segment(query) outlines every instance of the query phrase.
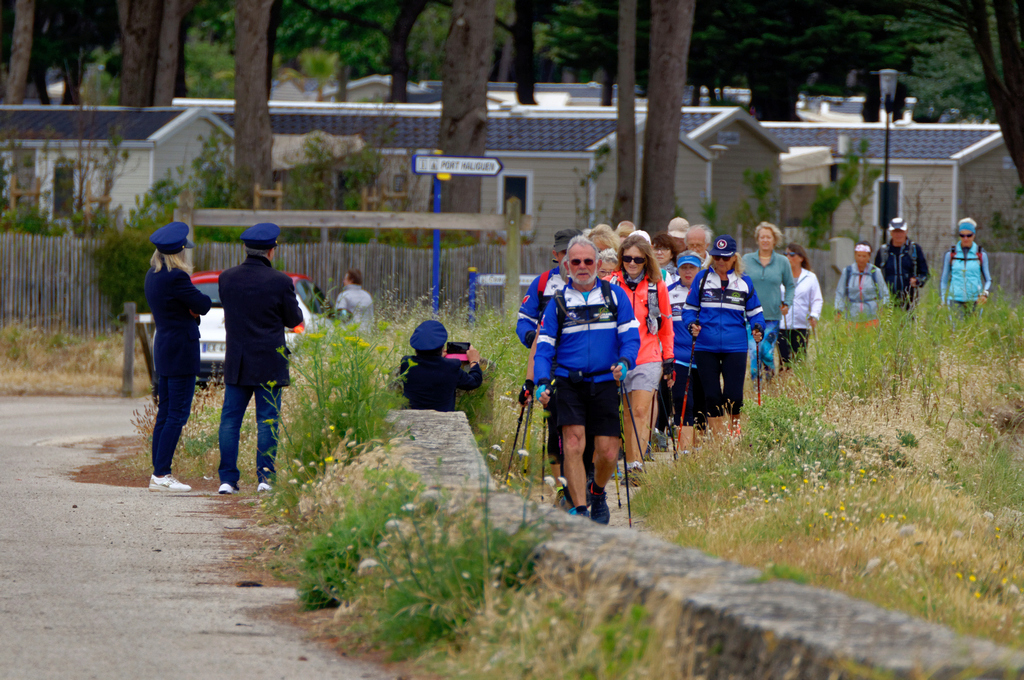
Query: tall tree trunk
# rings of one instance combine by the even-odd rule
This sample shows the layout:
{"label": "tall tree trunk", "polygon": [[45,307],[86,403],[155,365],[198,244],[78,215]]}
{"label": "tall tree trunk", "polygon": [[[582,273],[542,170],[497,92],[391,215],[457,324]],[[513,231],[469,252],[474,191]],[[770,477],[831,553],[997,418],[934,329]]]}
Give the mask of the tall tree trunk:
{"label": "tall tree trunk", "polygon": [[[5,65],[0,61],[0,102],[6,97],[7,79],[7,70]],[[3,30],[2,11],[0,11],[0,55],[3,51]]]}
{"label": "tall tree trunk", "polygon": [[513,39],[511,35],[507,35],[501,50],[497,68],[495,82],[509,82],[513,59]]}
{"label": "tall tree trunk", "polygon": [[632,221],[634,217],[634,202],[636,179],[636,153],[635,94],[636,28],[637,0],[619,0],[618,77],[616,152],[616,185],[612,220],[616,223],[625,220]]}
{"label": "tall tree trunk", "polygon": [[415,23],[426,7],[428,0],[407,0],[402,3],[400,12],[396,19],[389,36],[390,50],[391,92],[390,97],[392,103],[406,103],[408,79],[410,68],[408,57],[408,43],[410,35]]}
{"label": "tall tree trunk", "polygon": [[185,60],[185,48],[189,23],[186,16],[184,16],[179,24],[178,51],[175,74],[174,97],[187,97],[188,93],[186,77]]}
{"label": "tall tree trunk", "polygon": [[37,90],[37,94],[41,104],[47,106],[52,104],[48,93],[46,79],[46,68],[42,66],[38,66],[32,70],[32,78]]}
{"label": "tall tree trunk", "polygon": [[517,87],[517,97],[520,104],[525,105],[536,105],[535,94],[534,43],[533,25],[534,17],[534,0],[515,0],[516,22],[514,26],[515,58],[515,75]]}
{"label": "tall tree trunk", "polygon": [[598,70],[601,75],[601,106],[611,106],[614,98],[615,84],[615,74],[602,68]]}
{"label": "tall tree trunk", "polygon": [[641,223],[643,228],[651,232],[663,231],[674,214],[675,202],[674,186],[677,155],[679,143],[682,98],[686,80],[686,68],[694,15],[695,0],[651,0],[650,67],[648,110],[645,133],[641,193]]}
{"label": "tall tree trunk", "polygon": [[253,182],[268,188],[272,182],[272,136],[268,104],[267,75],[268,29],[270,25],[273,0],[238,0],[236,7],[235,29],[236,33],[234,145],[235,151],[235,165],[238,187],[246,205],[251,205]]}
{"label": "tall tree trunk", "polygon": [[163,3],[159,0],[118,0],[119,19],[121,34],[122,65],[119,103],[123,106],[136,107],[152,106],[154,99],[154,88],[159,49],[160,30],[163,13]]}
{"label": "tall tree trunk", "polygon": [[273,76],[273,59],[276,49],[276,34],[281,22],[283,4],[283,0],[273,0],[270,10],[269,20],[266,31],[266,74],[265,82],[266,96],[268,101],[272,90]]}
{"label": "tall tree trunk", "polygon": [[153,102],[154,106],[170,106],[173,100],[177,73],[177,64],[179,53],[179,43],[181,22],[183,14],[182,9],[182,0],[164,0],[159,36],[158,56],[155,79]]}
{"label": "tall tree trunk", "polygon": [[23,103],[29,72],[29,66],[32,48],[35,5],[35,0],[17,0],[15,6],[15,22],[13,32],[9,84],[5,104],[18,105]]}
{"label": "tall tree trunk", "polygon": [[[486,149],[487,107],[486,105],[487,81],[493,57],[493,37],[496,13],[495,0],[453,0],[451,22],[445,48],[445,58],[442,69],[443,86],[439,146],[446,155],[483,156]],[[442,202],[443,209],[448,212],[480,212],[480,177],[456,177],[445,184]]]}
{"label": "tall tree trunk", "polygon": [[338,90],[334,100],[337,102],[343,102],[347,101],[347,89],[350,78],[350,65],[339,62],[338,75],[337,74]]}

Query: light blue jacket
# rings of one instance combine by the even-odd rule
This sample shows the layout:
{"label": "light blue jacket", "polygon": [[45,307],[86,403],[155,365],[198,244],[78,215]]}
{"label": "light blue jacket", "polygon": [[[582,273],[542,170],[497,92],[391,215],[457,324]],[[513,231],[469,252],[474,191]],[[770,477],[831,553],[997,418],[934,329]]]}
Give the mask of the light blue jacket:
{"label": "light blue jacket", "polygon": [[845,267],[840,276],[835,295],[835,309],[851,320],[861,322],[877,319],[879,305],[888,303],[889,291],[881,270],[873,264],[868,264],[864,272],[860,272],[855,263]]}
{"label": "light blue jacket", "polygon": [[989,293],[992,281],[989,266],[988,254],[976,243],[972,243],[970,250],[966,254],[958,243],[944,255],[942,275],[940,281],[941,302],[975,302],[982,292]]}

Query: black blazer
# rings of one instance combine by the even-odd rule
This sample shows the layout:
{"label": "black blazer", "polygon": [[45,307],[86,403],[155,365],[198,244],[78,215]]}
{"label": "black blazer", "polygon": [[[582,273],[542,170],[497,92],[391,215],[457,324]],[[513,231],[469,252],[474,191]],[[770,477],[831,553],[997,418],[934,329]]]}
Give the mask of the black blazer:
{"label": "black blazer", "polygon": [[483,378],[482,371],[478,365],[472,365],[468,372],[461,370],[461,362],[457,359],[450,359],[438,356],[404,356],[401,362],[400,371],[403,382],[403,394],[408,400],[410,409],[432,410],[443,412],[452,412],[455,406],[456,389],[472,390],[480,386]]}
{"label": "black blazer", "polygon": [[200,370],[200,356],[198,319],[192,316],[190,311],[200,315],[206,314],[211,309],[211,299],[196,288],[184,270],[162,268],[158,273],[151,268],[145,276],[145,296],[152,313],[156,329],[154,353],[155,370],[158,375],[165,376],[198,375]]}
{"label": "black blazer", "polygon": [[267,258],[250,256],[242,263],[221,273],[219,279],[219,293],[225,316],[226,342],[226,353],[224,365],[224,379],[226,384],[256,386],[272,382],[279,386],[289,385],[288,361],[285,355],[289,353],[285,343],[285,327],[294,328],[304,321],[296,296],[293,282],[289,276],[275,270]]}

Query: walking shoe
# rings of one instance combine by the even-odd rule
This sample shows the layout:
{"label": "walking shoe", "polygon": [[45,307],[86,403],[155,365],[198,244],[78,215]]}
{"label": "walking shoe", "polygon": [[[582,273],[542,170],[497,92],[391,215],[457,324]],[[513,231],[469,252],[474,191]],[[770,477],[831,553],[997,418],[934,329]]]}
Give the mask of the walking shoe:
{"label": "walking shoe", "polygon": [[568,491],[563,487],[559,487],[556,491],[554,507],[567,511],[573,507],[571,500],[568,495]]}
{"label": "walking shoe", "polygon": [[654,436],[656,443],[658,451],[667,451],[669,448],[669,441],[667,435],[656,429],[654,432]]}
{"label": "walking shoe", "polygon": [[581,509],[577,508],[570,509],[568,514],[571,515],[583,517],[590,518],[590,512],[585,508]]}
{"label": "walking shoe", "polygon": [[266,482],[260,482],[257,487],[257,493],[269,492],[273,489],[270,484]]}
{"label": "walking shoe", "polygon": [[607,492],[599,494],[592,494],[592,504],[590,508],[590,516],[593,521],[597,523],[607,525],[610,519],[610,511],[607,502]]}
{"label": "walking shoe", "polygon": [[151,476],[149,487],[149,491],[162,491],[185,492],[190,492],[193,488],[180,482],[170,475],[160,477]]}
{"label": "walking shoe", "polygon": [[238,487],[229,483],[224,483],[219,486],[218,493],[224,495],[228,495],[236,493],[239,489]]}

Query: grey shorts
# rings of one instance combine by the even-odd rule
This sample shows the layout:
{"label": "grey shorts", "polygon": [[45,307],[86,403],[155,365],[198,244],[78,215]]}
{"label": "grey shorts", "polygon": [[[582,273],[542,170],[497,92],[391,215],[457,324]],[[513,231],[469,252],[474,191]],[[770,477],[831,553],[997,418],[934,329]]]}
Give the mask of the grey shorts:
{"label": "grey shorts", "polygon": [[627,392],[638,391],[654,391],[658,388],[660,380],[662,376],[662,364],[657,362],[640,364],[627,372],[624,388]]}

